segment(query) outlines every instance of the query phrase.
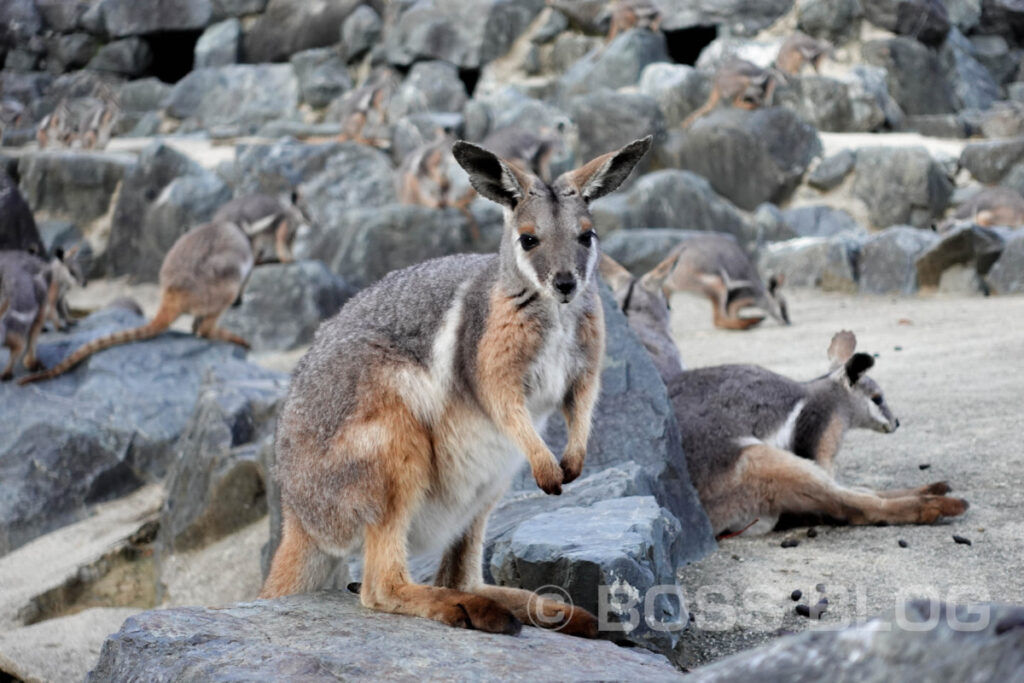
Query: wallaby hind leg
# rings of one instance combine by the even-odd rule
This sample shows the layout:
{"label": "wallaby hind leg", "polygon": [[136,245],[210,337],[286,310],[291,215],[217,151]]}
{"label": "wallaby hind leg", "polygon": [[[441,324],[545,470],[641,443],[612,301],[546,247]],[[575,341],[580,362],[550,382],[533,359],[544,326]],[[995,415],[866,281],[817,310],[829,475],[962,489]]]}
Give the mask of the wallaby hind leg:
{"label": "wallaby hind leg", "polygon": [[366,526],[364,541],[364,576],[359,598],[364,606],[383,611],[427,618],[457,627],[472,628],[493,633],[517,634],[522,623],[507,609],[492,599],[455,589],[421,585],[413,582],[408,572],[406,549],[410,520],[425,478],[429,477],[431,439],[405,405],[396,397],[381,397],[375,411],[375,422],[386,426],[390,438],[384,447],[388,451],[379,454],[378,459],[391,461],[393,465],[381,469],[390,473],[389,480],[386,484],[389,494],[387,502],[377,521]]}
{"label": "wallaby hind leg", "polygon": [[748,328],[763,321],[763,317],[742,318],[738,316],[739,310],[747,303],[742,299],[735,301],[730,305],[728,298],[728,287],[718,275],[701,275],[699,279],[702,290],[712,304],[713,320],[714,327],[725,329],[735,329],[740,330]]}
{"label": "wallaby hind leg", "polygon": [[894,498],[882,498],[871,492],[861,491],[840,486],[818,465],[788,452],[765,445],[756,445],[745,448],[740,461],[741,485],[735,496],[761,501],[763,510],[767,514],[778,515],[784,512],[799,512],[820,513],[855,524],[891,523],[896,524],[932,523],[942,516],[958,516],[969,507],[964,500],[931,494],[913,495]]}
{"label": "wallaby hind leg", "polygon": [[945,495],[951,491],[951,488],[947,482],[942,481],[914,488],[905,489],[883,490],[878,490],[874,491],[875,495],[884,498],[900,498],[910,496],[937,495]]}
{"label": "wallaby hind leg", "polygon": [[470,592],[494,600],[505,607],[521,622],[559,631],[568,635],[595,638],[598,634],[598,622],[595,616],[584,609],[543,597],[529,590],[484,584],[481,567],[482,549],[488,509],[477,517],[464,534],[447,549],[442,559],[435,581],[436,585]]}
{"label": "wallaby hind leg", "polygon": [[[31,372],[43,369],[42,365],[38,360],[36,356],[36,348],[39,336],[46,319],[46,315],[50,305],[48,300],[44,300],[41,304],[28,334],[27,345],[27,351],[24,357],[23,362],[24,367]],[[55,291],[56,283],[51,284],[51,291]]]}
{"label": "wallaby hind leg", "polygon": [[272,598],[315,590],[321,587],[333,568],[334,559],[321,551],[288,507],[282,506],[283,523],[281,541],[274,554],[270,569],[259,596],[262,600]]}
{"label": "wallaby hind leg", "polygon": [[216,325],[220,313],[197,318],[194,322],[194,328],[197,335],[204,338],[230,342],[238,345],[246,349],[252,348],[246,340],[235,334]]}

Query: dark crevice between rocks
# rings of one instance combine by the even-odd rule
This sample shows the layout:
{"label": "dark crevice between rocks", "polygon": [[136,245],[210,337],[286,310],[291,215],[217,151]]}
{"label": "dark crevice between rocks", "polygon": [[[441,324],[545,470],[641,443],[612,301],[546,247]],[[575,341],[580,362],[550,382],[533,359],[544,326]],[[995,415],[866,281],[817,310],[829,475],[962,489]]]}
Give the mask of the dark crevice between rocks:
{"label": "dark crevice between rocks", "polygon": [[459,77],[462,81],[465,87],[468,96],[472,99],[475,88],[480,76],[480,69],[459,68]]}
{"label": "dark crevice between rocks", "polygon": [[665,35],[668,52],[670,57],[677,64],[694,65],[703,49],[716,39],[718,35],[717,25],[698,26],[672,31],[666,31]]}
{"label": "dark crevice between rocks", "polygon": [[152,53],[152,63],[145,76],[155,77],[164,82],[173,84],[185,77],[193,69],[194,61],[194,50],[202,31],[173,31],[156,33],[143,36],[148,44]]}

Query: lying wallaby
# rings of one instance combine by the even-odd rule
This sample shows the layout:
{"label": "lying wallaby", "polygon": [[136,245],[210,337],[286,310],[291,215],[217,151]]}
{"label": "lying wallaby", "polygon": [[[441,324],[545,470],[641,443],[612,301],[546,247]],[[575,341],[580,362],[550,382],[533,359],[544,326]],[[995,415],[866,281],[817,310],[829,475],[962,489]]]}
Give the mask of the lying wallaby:
{"label": "lying wallaby", "polygon": [[39,257],[24,251],[0,251],[0,301],[4,310],[0,315],[0,342],[10,350],[9,361],[0,375],[0,380],[6,381],[12,378],[15,364],[20,360],[25,368],[31,372],[40,368],[36,355],[36,344],[47,315],[48,308],[52,306],[56,293],[56,289],[49,264]]}
{"label": "lying wallaby", "polygon": [[[321,326],[308,353],[299,362],[276,426],[276,474],[281,490],[284,529],[260,597],[269,598],[316,589],[328,577],[333,559],[362,548],[365,563],[360,602],[373,609],[430,618],[450,625],[500,633],[516,633],[526,619],[577,635],[596,636],[597,618],[583,610],[518,589],[484,585],[480,566],[486,518],[526,456],[539,488],[554,495],[581,473],[599,383],[604,343],[603,315],[594,274],[600,254],[587,205],[618,187],[650,147],[650,136],[598,158],[548,184],[477,145],[458,141],[452,151],[479,193],[506,208],[504,233],[498,255],[453,255],[394,272],[350,300],[338,314]],[[407,566],[407,550],[415,553],[446,548],[433,588],[412,582]],[[559,464],[538,434],[549,415],[561,408],[568,425],[568,444]]]}
{"label": "lying wallaby", "polygon": [[961,223],[970,221],[984,227],[999,226],[1017,227],[1024,226],[1024,197],[1011,188],[1001,187],[987,187],[981,189],[959,205],[950,218],[942,222],[938,228],[940,232],[944,232]]}
{"label": "lying wallaby", "polygon": [[865,374],[875,364],[871,355],[855,352],[856,337],[846,330],[835,335],[828,350],[830,369],[821,378],[801,383],[754,365],[727,365],[689,370],[668,385],[692,479],[717,535],[723,536],[742,531],[760,519],[771,524],[783,513],[818,514],[855,524],[918,524],[935,522],[939,517],[960,515],[969,507],[965,500],[944,496],[951,489],[944,481],[913,489],[874,491],[842,486],[833,479],[834,459],[847,429],[862,428],[890,434],[899,426],[878,385]]}
{"label": "lying wallaby", "polygon": [[726,329],[746,329],[763,321],[763,316],[741,317],[740,310],[750,306],[756,306],[781,323],[790,324],[787,304],[781,292],[784,278],[781,274],[769,276],[767,287],[749,258],[732,236],[724,233],[708,233],[687,238],[674,251],[678,257],[663,284],[666,300],[674,291],[687,291],[705,295],[711,301],[714,326]]}
{"label": "lying wallaby", "polygon": [[706,103],[690,114],[680,125],[684,128],[688,128],[698,119],[711,111],[721,99],[733,107],[751,110],[771,104],[777,83],[777,75],[772,69],[764,69],[748,61],[735,57],[722,64],[716,71],[712,80],[712,90]]}
{"label": "lying wallaby", "polygon": [[512,161],[516,161],[546,182],[550,182],[551,176],[550,166],[552,157],[557,153],[564,151],[564,123],[559,122],[555,129],[545,128],[535,131],[515,126],[507,126],[491,132],[481,143],[485,148],[493,150],[499,157]]}
{"label": "lying wallaby", "polygon": [[[899,425],[877,384],[865,374],[874,362],[870,355],[855,352],[856,337],[845,330],[834,336],[828,352],[831,367],[827,374],[809,382],[797,382],[754,365],[726,365],[682,371],[652,355],[666,385],[682,435],[682,444],[691,477],[716,534],[722,538],[741,532],[760,519],[770,528],[782,513],[818,514],[854,524],[891,523],[931,523],[941,516],[961,515],[968,507],[966,500],[944,497],[950,489],[944,481],[909,490],[870,491],[840,486],[833,478],[834,460],[846,430],[858,427],[891,434]],[[641,286],[639,281],[618,270],[622,268],[606,257],[601,271],[617,297],[630,325],[650,351],[672,344],[667,303],[654,288]],[[650,272],[655,274],[671,263],[672,255]]]}
{"label": "lying wallaby", "polygon": [[615,38],[617,34],[634,28],[645,29],[655,32],[659,31],[662,18],[659,7],[651,0],[617,0],[613,3],[610,28],[607,38],[609,42]]}
{"label": "lying wallaby", "polygon": [[775,62],[777,68],[785,74],[799,75],[805,64],[810,64],[815,73],[819,73],[821,63],[824,58],[832,54],[832,46],[827,42],[817,40],[801,32],[796,32],[786,39],[781,46]]}
{"label": "lying wallaby", "polygon": [[685,369],[680,353],[670,334],[670,313],[663,290],[664,281],[675,265],[679,252],[675,252],[642,277],[636,278],[626,269],[606,254],[601,255],[600,274],[611,288],[619,307],[627,317],[630,326],[648,352],[664,381],[682,373]]}
{"label": "lying wallaby", "polygon": [[201,337],[231,342],[249,348],[248,342],[238,336],[217,326],[217,320],[223,312],[238,300],[253,266],[260,262],[254,246],[259,239],[269,239],[266,234],[275,227],[259,224],[255,226],[262,234],[248,233],[236,223],[214,221],[193,228],[178,238],[165,257],[159,275],[161,294],[160,306],[152,321],[137,328],[120,331],[85,344],[50,370],[21,378],[19,384],[54,378],[66,372],[92,354],[119,344],[152,338],[167,330],[183,313],[195,316],[193,331]]}
{"label": "lying wallaby", "polygon": [[213,215],[212,222],[219,223],[231,223],[242,227],[245,233],[250,236],[254,257],[259,264],[275,260],[285,264],[294,260],[291,250],[291,244],[298,231],[310,223],[300,205],[298,194],[293,192],[290,198],[282,199],[265,194],[255,193],[241,196],[226,203]]}

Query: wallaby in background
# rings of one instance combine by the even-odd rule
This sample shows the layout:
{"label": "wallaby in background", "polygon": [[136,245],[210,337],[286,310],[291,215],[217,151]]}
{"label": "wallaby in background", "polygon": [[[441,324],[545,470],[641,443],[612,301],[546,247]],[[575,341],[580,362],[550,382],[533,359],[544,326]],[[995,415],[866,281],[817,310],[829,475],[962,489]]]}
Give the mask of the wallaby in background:
{"label": "wallaby in background", "polygon": [[193,331],[200,337],[231,342],[249,349],[248,343],[240,337],[216,325],[222,313],[238,300],[254,264],[259,263],[254,245],[259,239],[274,239],[266,234],[275,229],[273,225],[246,226],[250,231],[263,230],[262,234],[251,234],[235,223],[214,221],[193,228],[178,238],[165,257],[159,275],[161,298],[158,310],[152,321],[137,328],[119,331],[87,343],[49,370],[21,378],[19,384],[54,378],[66,372],[92,354],[119,344],[152,338],[164,332],[183,314],[194,315]]}
{"label": "wallaby in background", "polygon": [[0,375],[0,380],[6,381],[12,378],[15,365],[20,360],[27,371],[39,370],[40,365],[36,357],[36,345],[49,308],[53,306],[56,295],[56,284],[52,278],[50,265],[38,256],[27,252],[6,250],[0,252],[0,307],[5,308],[0,317],[0,342],[10,350],[9,361]]}
{"label": "wallaby in background", "polygon": [[309,221],[301,207],[301,202],[297,192],[292,192],[290,198],[281,198],[259,193],[243,195],[228,202],[218,209],[210,221],[216,223],[231,223],[241,227],[251,240],[253,254],[257,263],[266,263],[275,260],[282,263],[294,262],[291,245],[300,228],[309,225]]}
{"label": "wallaby in background", "polygon": [[746,60],[734,57],[718,67],[712,79],[712,90],[706,103],[690,114],[681,124],[682,128],[687,128],[700,118],[714,109],[720,100],[724,100],[729,106],[748,110],[752,110],[764,106],[770,106],[778,80],[778,75],[773,69],[764,69]]}
{"label": "wallaby in background", "polygon": [[63,98],[51,113],[44,117],[37,128],[37,141],[40,148],[53,147],[60,147],[90,149],[103,149],[110,140],[113,130],[121,115],[121,110],[116,98],[106,86],[96,86],[95,95],[71,100]]}
{"label": "wallaby in background", "polygon": [[467,219],[471,238],[478,242],[481,236],[478,222],[469,207],[477,194],[471,186],[465,188],[461,195],[453,196],[452,179],[449,175],[454,138],[442,129],[438,129],[435,141],[423,144],[408,154],[399,166],[396,176],[396,188],[399,199],[402,203],[437,208],[453,207],[460,211]]}
{"label": "wallaby in background", "polygon": [[55,289],[52,304],[48,305],[46,318],[53,324],[55,330],[63,330],[76,323],[71,313],[66,299],[68,291],[76,285],[83,287],[87,286],[87,276],[85,266],[80,260],[81,250],[81,244],[76,244],[65,251],[59,247],[54,250],[54,255],[50,261],[50,275]]}
{"label": "wallaby in background", "polygon": [[671,254],[648,273],[638,278],[606,254],[602,254],[600,273],[611,289],[619,307],[626,316],[630,327],[647,350],[664,381],[682,373],[686,369],[679,350],[670,333],[670,313],[663,290],[664,281],[672,271],[679,256],[678,249]]}
{"label": "wallaby in background", "polygon": [[538,130],[531,130],[515,126],[505,126],[492,132],[481,142],[481,146],[491,150],[500,157],[509,161],[515,161],[546,182],[551,181],[551,161],[554,156],[565,152],[565,141],[563,137],[565,129],[564,122],[559,122],[554,129],[543,127]]}
{"label": "wallaby in background", "polygon": [[745,307],[756,306],[782,324],[790,325],[787,303],[780,290],[785,280],[781,274],[769,276],[767,285],[763,282],[756,268],[733,236],[723,233],[707,233],[689,237],[673,250],[678,256],[670,273],[664,280],[663,289],[667,300],[675,291],[688,291],[706,296],[711,301],[714,326],[725,329],[746,329],[762,322],[765,316],[744,317],[739,314]]}
{"label": "wallaby in background", "polygon": [[342,124],[342,131],[335,139],[340,142],[351,141],[382,148],[390,146],[388,135],[388,114],[387,109],[392,96],[401,82],[401,76],[388,67],[381,67],[370,73],[363,84],[344,94],[341,99],[335,114]]}
{"label": "wallaby in background", "polygon": [[986,187],[979,190],[959,205],[950,217],[939,225],[938,230],[944,232],[962,223],[971,222],[984,227],[1000,226],[1017,227],[1024,226],[1024,198],[1017,191],[1007,187]]}
{"label": "wallaby in background", "polygon": [[635,28],[646,29],[655,32],[659,31],[662,18],[660,10],[657,4],[651,0],[616,0],[612,6],[611,22],[607,38],[610,43],[619,33]]}
{"label": "wallaby in background", "polygon": [[[483,584],[482,545],[487,517],[526,457],[539,488],[554,495],[581,473],[599,383],[604,343],[604,321],[595,274],[600,252],[587,205],[618,187],[652,144],[649,136],[560,176],[550,185],[479,146],[459,141],[452,150],[478,192],[507,209],[499,254],[448,256],[394,272],[352,298],[336,316],[322,324],[308,353],[299,362],[277,424],[275,474],[281,488],[282,536],[261,594],[264,599],[317,589],[328,576],[336,559],[361,549],[365,565],[359,600],[369,608],[433,619],[454,626],[513,635],[527,619],[573,635],[597,636],[597,619],[587,611],[519,589]],[[407,567],[407,554],[445,548],[433,587],[414,583]],[[568,423],[568,443],[559,463],[539,436],[547,418],[560,409]]]}
{"label": "wallaby in background", "polygon": [[815,73],[819,73],[822,60],[832,54],[832,46],[827,42],[817,40],[801,32],[796,32],[786,39],[781,46],[775,61],[776,67],[785,74],[794,75],[799,75],[805,64],[810,64]]}

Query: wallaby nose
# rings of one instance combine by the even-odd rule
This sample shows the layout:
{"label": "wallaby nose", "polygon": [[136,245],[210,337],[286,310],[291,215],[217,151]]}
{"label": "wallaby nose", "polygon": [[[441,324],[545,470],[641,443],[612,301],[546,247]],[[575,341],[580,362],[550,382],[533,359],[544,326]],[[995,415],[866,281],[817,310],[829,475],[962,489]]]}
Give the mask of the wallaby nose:
{"label": "wallaby nose", "polygon": [[572,294],[576,287],[576,280],[571,272],[563,271],[555,274],[553,283],[556,290],[566,297]]}

